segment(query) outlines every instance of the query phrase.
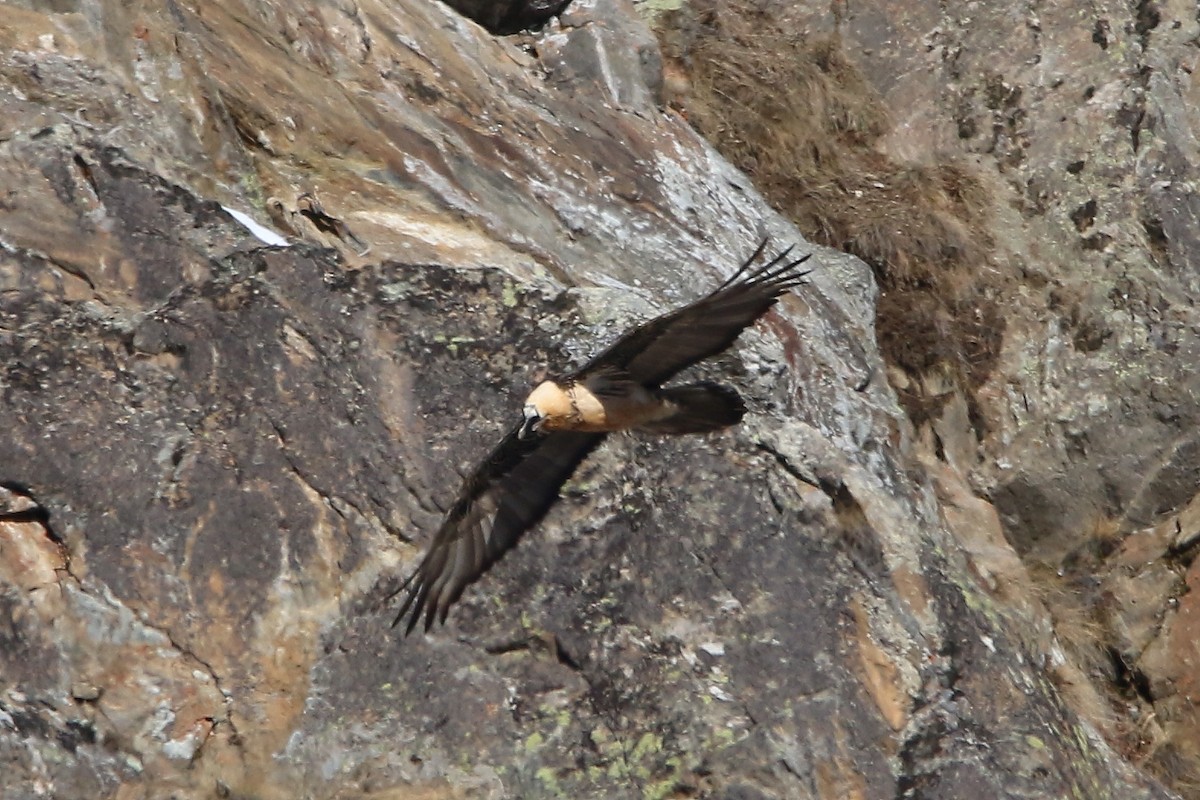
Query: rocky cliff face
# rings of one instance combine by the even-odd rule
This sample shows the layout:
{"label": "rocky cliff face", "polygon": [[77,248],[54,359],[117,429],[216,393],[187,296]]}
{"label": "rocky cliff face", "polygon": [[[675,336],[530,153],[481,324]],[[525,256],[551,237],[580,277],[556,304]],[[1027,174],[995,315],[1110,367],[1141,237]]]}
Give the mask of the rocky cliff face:
{"label": "rocky cliff face", "polygon": [[[1088,10],[907,3],[878,8],[844,5],[696,2],[675,13],[662,32],[669,65],[678,72],[676,102],[812,236],[857,253],[871,264],[883,291],[876,307],[878,342],[889,364],[889,377],[916,428],[917,450],[942,473],[936,483],[944,509],[956,507],[958,492],[991,501],[1007,543],[1023,559],[1028,575],[1007,573],[1011,554],[975,515],[951,522],[955,537],[973,551],[974,565],[1007,575],[992,586],[1017,605],[1038,597],[1068,656],[1053,672],[1068,698],[1131,758],[1194,797],[1200,744],[1192,678],[1200,653],[1194,645],[1197,464],[1195,450],[1197,327],[1194,306],[1200,204],[1193,185],[1198,162],[1195,70],[1200,23],[1193,3],[1102,4]],[[764,116],[732,113],[723,96],[752,97]]]}
{"label": "rocky cliff face", "polygon": [[[1167,100],[1183,83],[1177,74],[1144,77],[1136,159],[1105,150],[1061,178],[1129,199],[1165,192],[1150,224],[1099,196],[1083,239],[1104,228],[1103,247],[1054,238],[1058,264],[1097,263],[1123,292],[1081,295],[1076,316],[1039,311],[1055,286],[1032,244],[1076,199],[1044,200],[1040,212],[997,202],[996,251],[1019,265],[1002,353],[986,380],[962,383],[914,427],[890,384],[925,390],[932,374],[885,365],[876,342],[877,275],[859,259],[818,246],[814,278],[705,370],[739,385],[752,411],[728,434],[665,440],[614,436],[583,466],[545,522],[463,599],[445,629],[400,640],[385,598],[415,563],[464,472],[499,438],[540,369],[579,362],[635,322],[692,298],[720,280],[765,235],[792,242],[798,233],[673,110],[688,93],[642,20],[625,3],[577,3],[542,33],[498,39],[439,3],[243,3],[239,2],[9,5],[0,34],[0,414],[0,761],[5,797],[726,797],[1170,797],[1111,747],[1112,733],[1076,708],[1091,683],[1064,693],[1064,653],[1017,554],[1068,552],[1093,523],[1052,493],[1104,506],[1113,598],[1188,580],[1189,417],[1188,196],[1171,172],[1196,163],[1186,138],[1149,135],[1195,123]],[[805,24],[896,46],[909,69],[886,68],[877,44],[861,65],[897,113],[945,110],[923,48],[898,46],[940,32],[961,67],[957,109],[1006,130],[967,65],[988,58],[970,20],[813,13]],[[1162,656],[1162,681],[1136,658],[1185,646],[1187,596],[1182,596],[1132,661],[1157,704],[1187,662]],[[1027,159],[989,177],[999,192],[1066,192]],[[1090,97],[1120,96],[1142,55],[1125,55]],[[893,132],[878,152],[919,154],[918,141]],[[1087,496],[1097,473],[1144,480]],[[1183,49],[1194,20],[1160,9]],[[1018,53],[1005,86],[1032,79]],[[225,209],[241,212],[287,240],[245,226]],[[1154,534],[1124,535],[1177,510]],[[945,141],[995,154],[956,132]]]}

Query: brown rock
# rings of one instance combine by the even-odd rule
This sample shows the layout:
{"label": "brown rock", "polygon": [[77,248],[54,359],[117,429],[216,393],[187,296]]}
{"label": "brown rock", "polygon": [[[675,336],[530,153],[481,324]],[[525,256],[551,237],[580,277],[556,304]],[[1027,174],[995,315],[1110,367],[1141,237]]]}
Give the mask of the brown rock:
{"label": "brown rock", "polygon": [[[0,514],[0,770],[13,797],[765,797],[1168,797],[1080,723],[1043,672],[1035,634],[982,588],[944,519],[873,340],[874,283],[859,260],[821,249],[813,280],[710,368],[745,391],[754,412],[731,434],[671,441],[615,437],[575,476],[546,522],[466,596],[446,629],[401,641],[381,600],[411,568],[467,467],[492,445],[538,370],[580,361],[633,322],[711,287],[768,232],[778,242],[797,238],[738,173],[674,116],[655,111],[653,51],[623,4],[609,6],[556,52],[558,71],[433,2],[127,4],[98,14],[13,8],[0,35],[0,292],[0,479],[26,498]],[[1134,446],[1164,426],[1186,428],[1187,385],[1158,399],[1184,408],[1176,422],[1098,398],[1087,420],[1093,437],[1126,418],[1146,425],[1108,448],[1135,453],[1116,478],[1155,473],[1116,492],[1140,515],[1176,501],[1188,477],[1186,441],[1157,460]],[[971,114],[999,124],[995,147],[1016,164],[1023,146],[1012,78],[978,79]],[[291,247],[267,246],[221,208],[291,224]],[[1089,306],[1116,334],[1099,342],[1139,352],[1123,313]],[[1132,393],[1166,359],[1149,357],[1124,373]],[[591,67],[612,67],[608,103],[599,103]],[[1024,428],[986,447],[1033,448]],[[616,49],[621,29],[638,31],[638,48]],[[1109,231],[1114,218],[1100,202],[1094,227]],[[921,50],[895,41],[893,63]],[[1052,409],[1075,408],[1040,384]],[[1097,381],[1108,372],[1071,360]],[[1021,517],[1017,491],[1003,515]],[[879,29],[912,35],[916,22]]]}

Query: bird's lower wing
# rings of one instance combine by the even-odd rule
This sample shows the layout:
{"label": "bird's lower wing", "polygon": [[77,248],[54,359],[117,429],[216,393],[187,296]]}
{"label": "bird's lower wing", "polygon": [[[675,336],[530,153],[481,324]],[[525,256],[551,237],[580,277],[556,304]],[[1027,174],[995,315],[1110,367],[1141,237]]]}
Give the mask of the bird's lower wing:
{"label": "bird's lower wing", "polygon": [[423,561],[396,593],[408,592],[393,625],[409,615],[406,634],[412,631],[423,616],[426,632],[436,619],[444,623],[450,606],[461,596],[462,592],[517,542],[520,536],[543,517],[558,497],[558,492],[584,458],[599,444],[605,434],[568,432],[551,433],[533,440],[520,440],[514,428],[466,481],[459,497],[437,533]]}

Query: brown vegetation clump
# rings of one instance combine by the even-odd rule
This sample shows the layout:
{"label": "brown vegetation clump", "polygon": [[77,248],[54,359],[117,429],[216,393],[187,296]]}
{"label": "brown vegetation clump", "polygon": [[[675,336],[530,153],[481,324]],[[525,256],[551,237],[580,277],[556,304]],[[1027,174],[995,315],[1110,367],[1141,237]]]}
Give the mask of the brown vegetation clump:
{"label": "brown vegetation clump", "polygon": [[910,387],[896,387],[916,424],[938,410],[940,401],[911,388],[934,369],[970,391],[983,383],[995,365],[1005,324],[987,281],[987,257],[992,245],[984,224],[989,199],[977,179],[957,164],[920,165],[897,163],[872,147],[890,126],[882,100],[843,53],[836,36],[808,37],[781,30],[765,6],[731,0],[693,2],[664,18],[660,32],[665,58],[688,77],[688,92],[680,102],[692,125],[734,163],[754,177],[757,186],[812,239],[857,255],[873,268],[881,289],[875,326],[884,358],[911,377]]}

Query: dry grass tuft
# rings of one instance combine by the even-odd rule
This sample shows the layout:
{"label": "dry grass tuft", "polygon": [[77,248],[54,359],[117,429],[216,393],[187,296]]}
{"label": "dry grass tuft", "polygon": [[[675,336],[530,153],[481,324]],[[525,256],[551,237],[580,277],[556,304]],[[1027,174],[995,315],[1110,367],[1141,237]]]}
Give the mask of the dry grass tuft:
{"label": "dry grass tuft", "polygon": [[1153,678],[1142,671],[1138,654],[1122,652],[1121,637],[1115,634],[1108,606],[1112,598],[1099,575],[1104,561],[1123,536],[1119,519],[1097,519],[1086,544],[1061,561],[1070,568],[1027,562],[1033,598],[1048,611],[1056,638],[1066,656],[1064,663],[1053,665],[1048,672],[1074,711],[1094,724],[1121,756],[1152,774],[1183,797],[1200,798],[1200,748],[1194,732],[1200,728],[1196,707],[1176,696],[1157,697]]}
{"label": "dry grass tuft", "polygon": [[1064,662],[1049,665],[1049,674],[1078,715],[1089,721],[1111,741],[1119,739],[1120,723],[1115,710],[1119,700],[1113,691],[1114,676],[1112,658],[1106,642],[1111,638],[1101,618],[1093,591],[1072,578],[1062,575],[1050,565],[1031,563],[1028,567],[1032,598],[1049,615],[1056,640],[1063,652]]}
{"label": "dry grass tuft", "polygon": [[[882,291],[876,316],[880,346],[887,361],[917,377],[934,366],[954,377],[968,391],[984,383],[996,363],[1005,324],[987,281],[986,260],[993,244],[985,228],[989,197],[979,181],[959,164],[920,165],[896,163],[872,147],[891,124],[880,97],[844,54],[836,36],[807,37],[780,29],[766,4],[737,0],[698,0],[664,17],[660,34],[666,59],[688,76],[690,89],[682,103],[690,122],[730,160],[751,175],[773,204],[797,223],[809,238],[855,254],[873,267]],[[918,424],[940,405],[935,399],[905,393],[907,410]]]}
{"label": "dry grass tuft", "polygon": [[[1168,724],[1161,738],[1139,765],[1145,769],[1186,799],[1200,797],[1200,754],[1194,744],[1185,737],[1174,737],[1171,731],[1172,725]],[[1187,728],[1194,730],[1196,725],[1194,719]]]}

